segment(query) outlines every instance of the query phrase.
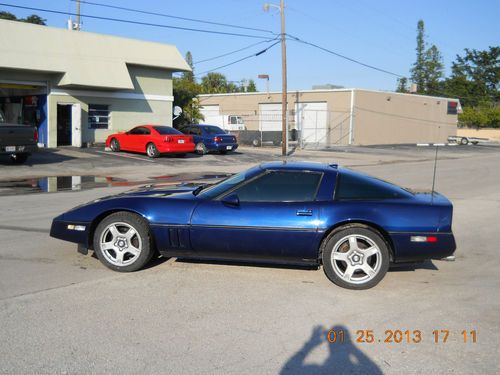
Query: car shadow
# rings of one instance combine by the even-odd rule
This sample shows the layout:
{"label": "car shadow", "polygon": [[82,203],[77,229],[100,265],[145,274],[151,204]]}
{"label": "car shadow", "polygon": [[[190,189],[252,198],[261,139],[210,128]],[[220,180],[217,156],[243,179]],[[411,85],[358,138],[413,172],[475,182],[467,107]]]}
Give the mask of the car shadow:
{"label": "car shadow", "polygon": [[274,263],[265,263],[245,261],[225,260],[207,260],[201,259],[181,258],[177,258],[176,262],[199,264],[223,265],[228,266],[242,266],[262,268],[279,269],[286,269],[309,270],[318,270],[320,266],[314,265],[301,265]]}
{"label": "car shadow", "polygon": [[75,158],[70,156],[59,154],[57,149],[41,149],[36,152],[32,153],[28,158],[26,162],[22,164],[17,164],[12,162],[10,156],[6,155],[0,155],[0,166],[9,166],[13,167],[26,166],[30,166],[46,164],[52,164],[59,163],[75,159]]}
{"label": "car shadow", "polygon": [[415,263],[411,263],[391,264],[390,267],[389,271],[392,272],[405,272],[414,271],[418,269],[435,270],[439,270],[437,266],[430,260],[426,260],[421,262]]}
{"label": "car shadow", "polygon": [[[378,375],[384,373],[374,361],[373,361],[356,346],[347,327],[341,325],[333,326],[329,331],[320,325],[314,327],[310,336],[300,349],[288,359],[281,369],[280,374],[283,375],[295,374],[299,375],[318,374],[373,374]],[[311,363],[307,361],[307,357],[320,346],[326,344],[327,345],[328,357],[321,363]]]}

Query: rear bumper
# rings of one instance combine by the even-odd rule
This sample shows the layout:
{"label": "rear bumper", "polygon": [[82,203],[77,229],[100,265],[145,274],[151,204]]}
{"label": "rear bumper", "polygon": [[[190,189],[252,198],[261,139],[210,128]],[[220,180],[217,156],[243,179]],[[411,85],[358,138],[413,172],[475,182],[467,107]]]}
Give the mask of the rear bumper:
{"label": "rear bumper", "polygon": [[158,144],[157,147],[159,152],[162,153],[189,153],[194,151],[195,149],[195,144],[193,143],[179,144],[175,144],[175,146],[170,145],[167,143],[163,143],[165,144]]}
{"label": "rear bumper", "polygon": [[205,145],[208,151],[233,151],[237,149],[239,144],[235,143],[211,143],[205,144]]}
{"label": "rear bumper", "polygon": [[[454,254],[456,247],[455,239],[452,233],[389,233],[393,243],[394,251],[394,260],[396,263],[401,262],[406,262],[419,261],[429,259],[441,259]],[[426,236],[426,235],[438,237],[436,242],[411,242],[411,236]]]}
{"label": "rear bumper", "polygon": [[10,145],[2,145],[0,148],[0,154],[7,155],[9,155],[21,153],[32,153],[37,151],[39,147],[35,144],[30,144],[28,145],[20,145],[12,146],[10,147],[15,147],[15,151],[7,151],[6,148]]}

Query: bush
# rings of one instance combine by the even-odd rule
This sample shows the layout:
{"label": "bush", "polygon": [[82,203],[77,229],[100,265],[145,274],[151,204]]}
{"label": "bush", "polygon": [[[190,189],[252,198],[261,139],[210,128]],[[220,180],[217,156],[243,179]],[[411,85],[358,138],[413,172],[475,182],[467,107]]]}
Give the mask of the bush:
{"label": "bush", "polygon": [[460,126],[475,127],[491,127],[496,128],[500,127],[500,107],[492,105],[491,106],[469,107],[464,107],[463,112],[458,118]]}

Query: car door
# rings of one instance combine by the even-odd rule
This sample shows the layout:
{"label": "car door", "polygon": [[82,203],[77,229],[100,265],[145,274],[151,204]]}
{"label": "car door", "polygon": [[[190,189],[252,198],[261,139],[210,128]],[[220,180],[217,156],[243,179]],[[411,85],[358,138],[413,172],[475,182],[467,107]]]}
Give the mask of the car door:
{"label": "car door", "polygon": [[135,151],[137,151],[137,146],[138,138],[142,133],[142,127],[135,127],[126,133],[121,137],[120,144],[122,150]]}
{"label": "car door", "polygon": [[191,220],[190,238],[193,248],[200,257],[232,259],[279,261],[298,263],[315,261],[317,256],[319,216],[319,203],[315,199],[322,177],[322,173],[301,171],[278,171],[268,171],[212,200],[205,200],[196,207]]}

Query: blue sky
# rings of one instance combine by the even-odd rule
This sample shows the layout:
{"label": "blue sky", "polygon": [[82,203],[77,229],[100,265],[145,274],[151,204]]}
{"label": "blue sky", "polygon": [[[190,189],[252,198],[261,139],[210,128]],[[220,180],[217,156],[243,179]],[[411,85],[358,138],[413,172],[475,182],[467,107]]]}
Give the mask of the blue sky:
{"label": "blue sky", "polygon": [[[500,10],[500,1],[467,1],[463,0],[445,1],[421,0],[417,1],[391,0],[286,0],[286,28],[288,33],[350,57],[395,73],[408,76],[410,67],[415,58],[416,21],[424,19],[428,44],[437,44],[443,55],[447,73],[456,54],[462,54],[464,48],[486,49],[489,45],[498,45],[500,40],[500,28],[497,21]],[[292,41],[287,41],[289,90],[310,89],[312,85],[329,83],[350,87],[387,90],[393,90],[396,85],[396,77],[359,66],[311,47]],[[94,2],[107,4],[268,30],[279,33],[280,19],[278,11],[263,12],[262,7],[266,0],[185,0],[181,1],[151,0],[88,0]],[[83,17],[83,31],[110,34],[177,45],[182,54],[190,50],[195,61],[214,57],[256,43],[259,39],[208,34],[95,20]],[[265,91],[265,83],[257,79],[257,74],[269,74],[271,90],[279,90],[281,86],[281,53],[279,43],[264,54],[220,70],[230,80],[255,79],[260,91]],[[266,36],[273,34],[189,22],[98,7],[83,3],[81,13],[146,22]],[[68,0],[1,0],[11,4],[74,12],[76,8],[75,2]],[[231,62],[261,50],[271,43],[265,43],[223,58],[195,65],[195,72],[199,73]],[[67,16],[38,12],[50,26],[65,27]],[[34,12],[0,6],[0,10],[10,11],[20,17]]]}

